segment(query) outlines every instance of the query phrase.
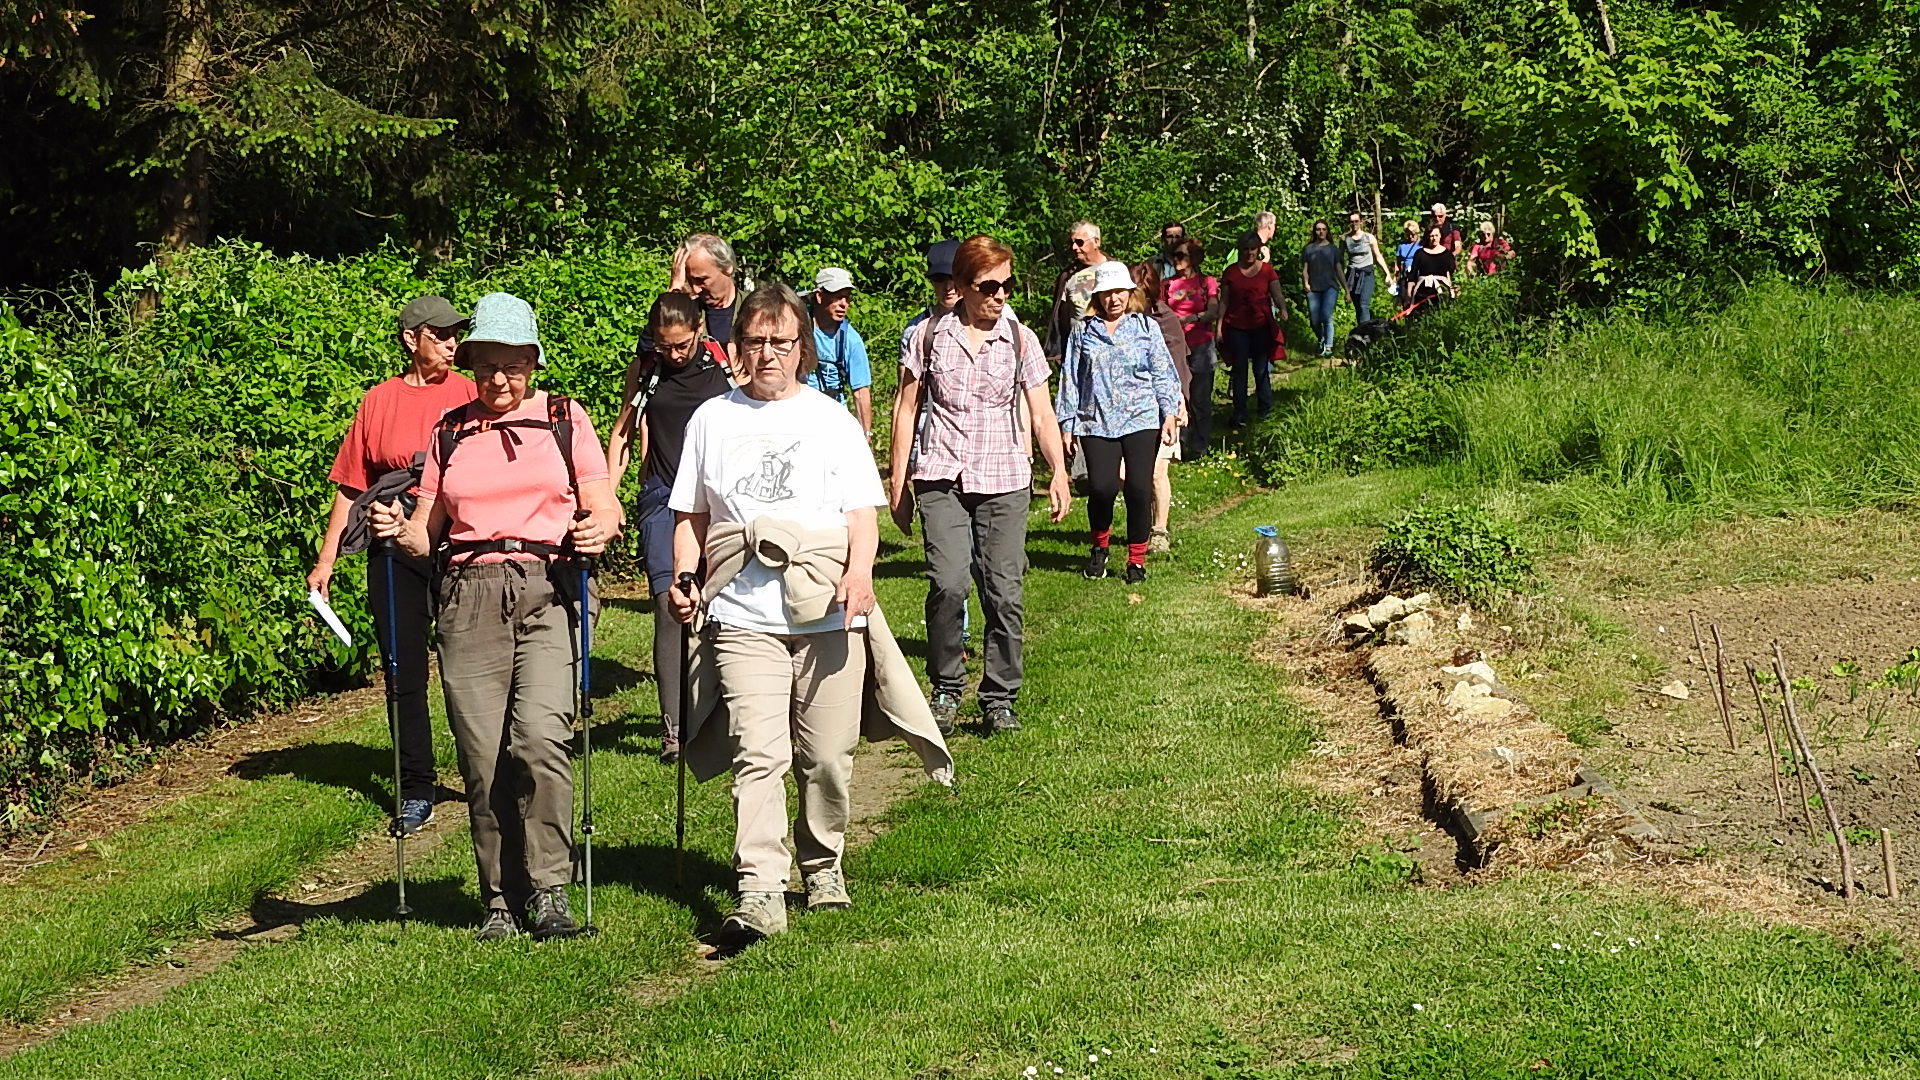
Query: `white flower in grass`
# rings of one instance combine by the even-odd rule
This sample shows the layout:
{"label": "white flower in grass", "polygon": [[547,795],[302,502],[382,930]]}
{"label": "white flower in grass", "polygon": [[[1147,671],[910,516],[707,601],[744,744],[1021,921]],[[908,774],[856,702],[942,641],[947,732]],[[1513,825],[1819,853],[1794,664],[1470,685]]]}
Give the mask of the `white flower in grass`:
{"label": "white flower in grass", "polygon": [[1038,1066],[1030,1065],[1023,1070],[1023,1075],[1030,1078],[1038,1076]]}
{"label": "white flower in grass", "polygon": [[1096,1065],[1100,1059],[1098,1054],[1089,1054],[1087,1058],[1088,1062]]}
{"label": "white flower in grass", "polygon": [[1617,946],[1609,947],[1609,954],[1617,954],[1621,952],[1621,948]]}
{"label": "white flower in grass", "polygon": [[1425,1007],[1423,1003],[1412,1003],[1412,1009],[1417,1012],[1423,1012]]}
{"label": "white flower in grass", "polygon": [[1554,942],[1550,946],[1554,951],[1562,950],[1566,947],[1562,943]]}
{"label": "white flower in grass", "polygon": [[1111,1056],[1112,1052],[1109,1048],[1101,1047],[1099,1053],[1103,1056]]}
{"label": "white flower in grass", "polygon": [[1158,1054],[1159,1052],[1158,1047],[1150,1047],[1148,1052],[1151,1054]]}

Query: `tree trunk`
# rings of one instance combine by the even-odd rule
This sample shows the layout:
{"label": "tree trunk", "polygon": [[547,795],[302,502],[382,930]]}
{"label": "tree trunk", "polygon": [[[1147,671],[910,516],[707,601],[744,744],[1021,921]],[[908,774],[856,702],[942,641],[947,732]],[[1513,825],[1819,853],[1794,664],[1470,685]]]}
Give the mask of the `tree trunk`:
{"label": "tree trunk", "polygon": [[162,265],[186,248],[206,242],[208,234],[207,206],[210,189],[210,159],[197,131],[178,129],[194,123],[181,109],[205,100],[212,55],[212,0],[172,0],[168,10],[158,97],[161,109],[176,114],[169,122],[177,127],[161,136],[176,150],[186,150],[161,187],[157,236],[157,259]]}

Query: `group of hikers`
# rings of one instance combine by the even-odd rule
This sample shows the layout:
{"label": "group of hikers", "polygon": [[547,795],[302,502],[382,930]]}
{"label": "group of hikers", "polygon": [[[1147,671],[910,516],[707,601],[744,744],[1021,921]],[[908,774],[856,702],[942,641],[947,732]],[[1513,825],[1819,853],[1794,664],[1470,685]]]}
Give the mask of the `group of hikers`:
{"label": "group of hikers", "polygon": [[[740,947],[787,928],[786,886],[797,857],[808,910],[847,908],[852,900],[842,871],[854,750],[859,738],[903,738],[935,781],[952,782],[949,748],[967,686],[968,596],[977,584],[984,623],[978,703],[986,734],[1016,733],[1023,672],[1023,588],[1036,447],[1051,473],[1045,495],[1051,522],[1065,520],[1077,478],[1086,492],[1091,543],[1084,576],[1106,578],[1117,500],[1127,507],[1125,581],[1145,581],[1148,551],[1167,549],[1168,461],[1207,449],[1216,332],[1230,359],[1236,425],[1245,419],[1247,360],[1254,358],[1261,412],[1272,406],[1268,367],[1287,308],[1267,251],[1274,220],[1266,214],[1239,242],[1239,261],[1215,280],[1200,271],[1201,249],[1175,224],[1162,231],[1163,257],[1129,266],[1103,255],[1098,227],[1081,222],[1041,337],[1013,312],[1014,251],[988,234],[933,245],[925,254],[930,303],[902,332],[885,483],[874,461],[871,357],[846,315],[855,282],[844,268],[820,268],[808,299],[778,281],[750,288],[726,239],[694,233],[675,251],[670,288],[653,300],[605,447],[580,404],[531,385],[547,360],[531,305],[505,292],[481,296],[469,317],[435,295],[407,303],[396,324],[408,368],[365,394],[328,475],[338,488],[309,587],[325,595],[340,556],[366,550],[368,595],[385,664],[396,757],[395,845],[432,821],[437,791],[427,698],[429,641],[434,642],[465,790],[484,914],[479,939],[567,937],[588,928],[574,917],[566,886],[577,877],[570,740],[588,704],[589,629],[600,607],[590,562],[622,533],[635,533],[654,604],[653,664],[663,724],[661,757],[701,780],[731,772],[739,901],[719,932],[724,947]],[[879,508],[908,534],[918,525],[926,561],[926,694],[874,599]],[[616,492],[636,461],[642,477],[631,514]],[[792,772],[799,795],[789,854],[785,779]],[[1449,272],[1412,277],[1411,291],[1450,286]],[[1367,298],[1350,262],[1344,293]],[[1311,298],[1316,256],[1302,258]]]}

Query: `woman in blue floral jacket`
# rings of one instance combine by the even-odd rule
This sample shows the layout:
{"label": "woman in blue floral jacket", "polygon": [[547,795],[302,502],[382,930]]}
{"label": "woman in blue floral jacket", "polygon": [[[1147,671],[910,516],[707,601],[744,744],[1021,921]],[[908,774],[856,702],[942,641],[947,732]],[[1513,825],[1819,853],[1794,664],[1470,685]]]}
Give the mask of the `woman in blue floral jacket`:
{"label": "woman in blue floral jacket", "polygon": [[1151,485],[1158,445],[1176,441],[1182,400],[1179,378],[1161,330],[1149,316],[1127,311],[1136,286],[1126,264],[1111,260],[1097,265],[1090,309],[1068,339],[1056,405],[1068,454],[1078,453],[1085,464],[1092,549],[1083,573],[1089,579],[1106,577],[1116,495],[1122,494],[1122,468],[1125,464],[1124,494],[1128,520],[1128,557],[1124,580],[1133,584],[1146,578],[1145,562],[1151,526]]}

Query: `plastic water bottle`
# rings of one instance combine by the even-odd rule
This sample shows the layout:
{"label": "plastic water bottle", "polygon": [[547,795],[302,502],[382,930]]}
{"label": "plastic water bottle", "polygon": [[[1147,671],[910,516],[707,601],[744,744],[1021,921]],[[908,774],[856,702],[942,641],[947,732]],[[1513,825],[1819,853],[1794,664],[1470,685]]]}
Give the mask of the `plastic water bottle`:
{"label": "plastic water bottle", "polygon": [[1290,567],[1288,547],[1279,537],[1277,527],[1265,525],[1255,528],[1257,534],[1253,552],[1253,558],[1256,575],[1256,591],[1259,596],[1291,594],[1296,590]]}

